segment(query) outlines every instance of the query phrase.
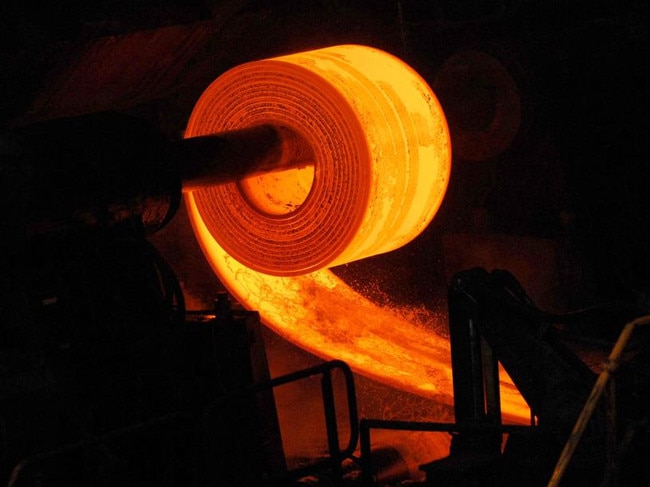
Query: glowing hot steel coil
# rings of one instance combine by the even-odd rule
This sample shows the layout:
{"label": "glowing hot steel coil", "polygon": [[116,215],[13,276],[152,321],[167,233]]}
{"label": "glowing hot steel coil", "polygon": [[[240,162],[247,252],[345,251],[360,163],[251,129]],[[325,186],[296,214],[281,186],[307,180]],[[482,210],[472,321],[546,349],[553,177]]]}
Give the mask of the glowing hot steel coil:
{"label": "glowing hot steel coil", "polygon": [[344,359],[358,372],[406,390],[451,404],[451,374],[447,340],[391,311],[377,306],[355,292],[326,268],[393,250],[411,241],[429,224],[444,198],[450,172],[451,151],[449,134],[443,111],[431,89],[410,67],[387,53],[366,46],[344,45],[244,64],[224,73],[208,87],[197,103],[188,123],[186,137],[215,134],[269,124],[290,132],[307,144],[313,161],[300,160],[293,168],[185,193],[186,202],[195,233],[213,269],[235,298],[247,308],[257,310],[265,324],[286,338],[320,357]]}
{"label": "glowing hot steel coil", "polygon": [[298,275],[389,251],[405,244],[420,233],[432,219],[444,196],[450,169],[449,137],[444,116],[436,98],[425,83],[399,60],[375,49],[358,46],[340,46],[245,64],[223,74],[206,91],[197,104],[188,124],[187,137],[225,132],[267,123],[287,128],[302,137],[312,149],[314,160],[300,168],[197,191],[194,198],[206,225],[216,240],[236,259],[257,271],[275,275]]}

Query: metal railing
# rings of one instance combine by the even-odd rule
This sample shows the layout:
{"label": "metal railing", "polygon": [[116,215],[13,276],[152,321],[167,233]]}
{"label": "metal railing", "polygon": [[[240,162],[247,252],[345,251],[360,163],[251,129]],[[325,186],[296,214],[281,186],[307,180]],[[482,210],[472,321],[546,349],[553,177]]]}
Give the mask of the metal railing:
{"label": "metal railing", "polygon": [[421,422],[390,420],[370,419],[361,419],[360,424],[360,462],[363,487],[373,487],[375,483],[372,459],[371,438],[370,433],[372,429],[376,429],[400,431],[434,432],[459,433],[477,433],[498,432],[502,434],[525,431],[529,431],[535,426],[502,424],[467,424],[432,422]]}
{"label": "metal railing", "polygon": [[[344,460],[352,458],[358,444],[359,426],[355,387],[352,371],[344,361],[334,360],[319,365],[236,390],[214,401],[205,408],[204,412],[212,408],[217,408],[224,402],[232,399],[251,396],[268,391],[280,386],[318,375],[322,375],[321,384],[329,457],[311,464],[288,471],[271,473],[280,479],[297,479],[329,468],[335,476],[341,474],[341,465]],[[89,439],[67,444],[53,450],[25,458],[16,465],[11,472],[6,487],[13,487],[32,469],[37,465],[76,453],[86,448],[102,444],[156,428],[165,427],[174,422],[182,421],[190,424],[197,419],[187,412],[174,412],[134,425],[126,427]],[[347,446],[340,448],[336,406],[332,372],[337,369],[341,371],[345,380],[345,384],[350,431]]]}
{"label": "metal railing", "polygon": [[[284,375],[267,381],[249,386],[232,392],[214,402],[211,407],[217,406],[220,402],[244,395],[253,395],[274,389],[274,388],[318,375],[322,375],[321,384],[329,458],[318,460],[311,464],[271,475],[283,479],[296,479],[319,472],[325,469],[330,469],[335,478],[340,477],[342,471],[341,467],[344,460],[352,458],[357,446],[359,437],[359,425],[355,387],[353,374],[349,366],[341,360],[333,360],[315,366]],[[347,412],[350,430],[347,445],[341,449],[340,444],[332,372],[337,369],[341,371],[345,380],[345,385],[347,400]]]}
{"label": "metal railing", "polygon": [[[644,316],[635,319],[625,325],[604,365],[604,369],[599,376],[579,416],[559,458],[547,487],[558,487],[568,467],[580,440],[614,372],[618,369],[620,357],[629,342],[636,327],[650,324],[650,316]],[[611,394],[608,400],[613,401]],[[615,433],[610,432],[610,437]],[[615,438],[610,443],[615,443]]]}

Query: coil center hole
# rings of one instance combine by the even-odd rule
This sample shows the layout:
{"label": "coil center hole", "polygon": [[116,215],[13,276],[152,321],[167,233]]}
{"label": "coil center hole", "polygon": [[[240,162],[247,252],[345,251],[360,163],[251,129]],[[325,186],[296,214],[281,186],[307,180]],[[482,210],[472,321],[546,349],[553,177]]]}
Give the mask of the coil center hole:
{"label": "coil center hole", "polygon": [[250,176],[237,181],[239,190],[250,206],[265,215],[282,216],[290,214],[298,210],[308,198],[314,181],[315,163],[315,156],[311,145],[305,136],[290,128],[284,127],[275,127],[281,138],[281,147],[282,153],[276,169],[270,172]]}

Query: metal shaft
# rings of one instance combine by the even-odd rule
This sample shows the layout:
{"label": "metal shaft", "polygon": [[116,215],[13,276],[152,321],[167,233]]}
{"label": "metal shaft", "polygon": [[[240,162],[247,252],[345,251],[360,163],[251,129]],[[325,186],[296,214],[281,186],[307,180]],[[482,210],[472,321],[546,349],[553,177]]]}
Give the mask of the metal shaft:
{"label": "metal shaft", "polygon": [[308,142],[296,132],[284,127],[268,125],[260,125],[249,128],[217,134],[187,138],[173,143],[179,165],[180,178],[184,192],[196,190],[208,186],[237,181],[245,178],[279,170],[305,166],[314,162],[314,153]]}

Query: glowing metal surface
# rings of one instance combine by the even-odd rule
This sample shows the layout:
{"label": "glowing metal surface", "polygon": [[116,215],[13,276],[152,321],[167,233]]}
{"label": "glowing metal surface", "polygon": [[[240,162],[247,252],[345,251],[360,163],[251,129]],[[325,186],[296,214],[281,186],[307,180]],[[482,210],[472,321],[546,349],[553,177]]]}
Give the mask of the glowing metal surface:
{"label": "glowing metal surface", "polygon": [[[378,306],[359,294],[328,270],[319,270],[304,276],[284,277],[270,276],[251,270],[228,255],[212,236],[203,221],[192,196],[188,195],[186,199],[194,230],[201,246],[213,269],[233,296],[247,308],[259,311],[262,321],[281,336],[310,352],[327,360],[336,358],[346,361],[356,372],[387,384],[453,406],[449,341],[434,331],[444,326],[435,315],[427,316],[425,324],[406,316],[397,310]],[[509,420],[524,422],[530,418],[530,411],[509,378],[502,372],[501,400],[505,415]]]}
{"label": "glowing metal surface", "polygon": [[414,71],[397,58],[381,51],[363,46],[339,46],[249,63],[230,69],[211,84],[198,101],[188,123],[186,138],[267,124],[287,127],[310,145],[314,155],[313,170],[281,171],[254,180],[226,184],[196,191],[194,198],[210,232],[230,254],[248,267],[267,274],[283,276],[303,274],[393,250],[411,241],[428,225],[442,202],[450,173],[451,147],[445,118],[437,99],[428,86]]}
{"label": "glowing metal surface", "polygon": [[[381,51],[361,46],[338,46],[239,66],[219,77],[202,95],[188,123],[186,137],[222,132],[264,123],[286,126],[308,140],[315,155],[310,193],[297,189],[287,192],[290,198],[302,200],[299,207],[286,212],[267,195],[253,202],[247,192],[263,188],[274,195],[283,194],[282,185],[304,188],[306,179],[298,181],[288,174],[276,173],[277,188],[271,179],[256,183],[235,183],[184,194],[195,234],[211,266],[234,298],[247,308],[258,311],[264,323],[286,339],[323,358],[344,360],[357,372],[399,388],[449,404],[453,403],[448,340],[433,332],[437,323],[416,324],[393,310],[379,307],[353,290],[325,268],[393,250],[411,241],[428,225],[440,206],[449,178],[451,154],[448,129],[437,99],[422,79],[401,61]],[[505,388],[502,401],[513,416],[529,417],[515,408],[522,400]]]}
{"label": "glowing metal surface", "polygon": [[353,368],[373,378],[419,394],[437,398],[450,405],[451,379],[449,349],[445,340],[421,326],[413,324],[397,314],[376,305],[357,293],[328,270],[319,270],[304,276],[284,277],[270,276],[251,270],[227,254],[212,236],[203,221],[191,196],[186,200],[194,229],[202,248],[214,270],[232,295],[248,308],[257,310],[265,323],[286,339],[323,358],[344,360]]}

